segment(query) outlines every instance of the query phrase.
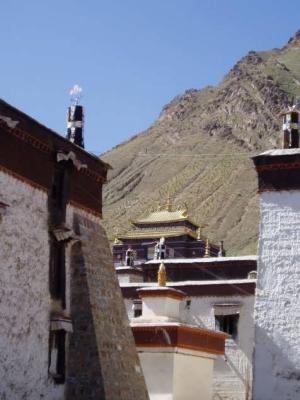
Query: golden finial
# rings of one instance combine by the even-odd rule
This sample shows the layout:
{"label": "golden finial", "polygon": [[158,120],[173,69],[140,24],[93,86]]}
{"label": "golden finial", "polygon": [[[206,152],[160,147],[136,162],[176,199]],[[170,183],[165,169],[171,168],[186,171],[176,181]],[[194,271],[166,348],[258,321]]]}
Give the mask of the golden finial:
{"label": "golden finial", "polygon": [[203,240],[202,239],[202,228],[200,225],[197,230],[197,241]]}
{"label": "golden finial", "polygon": [[166,210],[170,212],[172,211],[172,206],[170,192],[168,192],[166,207]]}
{"label": "golden finial", "polygon": [[210,257],[210,246],[208,238],[207,237],[206,242],[205,251],[204,258],[206,258]]}
{"label": "golden finial", "polygon": [[166,286],[166,269],[164,263],[162,262],[159,267],[158,274],[158,286],[162,287]]}

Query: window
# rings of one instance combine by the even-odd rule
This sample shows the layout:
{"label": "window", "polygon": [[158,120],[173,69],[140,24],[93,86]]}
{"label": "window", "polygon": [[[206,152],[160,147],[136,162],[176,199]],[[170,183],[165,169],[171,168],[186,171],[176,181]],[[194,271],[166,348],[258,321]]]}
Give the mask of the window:
{"label": "window", "polygon": [[234,341],[237,337],[238,331],[238,326],[239,314],[231,314],[229,315],[215,315],[215,328],[220,331],[224,332],[230,335]]}
{"label": "window", "polygon": [[147,258],[148,260],[153,259],[154,259],[154,256],[155,246],[149,246],[147,249]]}
{"label": "window", "polygon": [[134,318],[136,318],[142,315],[142,301],[140,300],[134,300],[133,302],[133,306],[132,306]]}
{"label": "window", "polygon": [[49,272],[50,276],[49,278],[50,288],[50,293],[52,298],[56,300],[60,300],[63,308],[65,308],[65,274],[65,243],[57,242],[55,239],[51,239],[50,244],[50,268]]}
{"label": "window", "polygon": [[185,309],[190,310],[191,306],[191,299],[187,299],[189,300],[186,300]]}

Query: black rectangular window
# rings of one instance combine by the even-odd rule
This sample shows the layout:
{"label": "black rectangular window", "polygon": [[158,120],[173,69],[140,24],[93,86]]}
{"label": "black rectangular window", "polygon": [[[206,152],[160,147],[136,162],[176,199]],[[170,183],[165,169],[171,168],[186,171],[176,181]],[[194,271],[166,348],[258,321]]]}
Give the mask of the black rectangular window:
{"label": "black rectangular window", "polygon": [[140,300],[134,300],[133,303],[133,310],[134,318],[136,318],[142,315],[142,301]]}
{"label": "black rectangular window", "polygon": [[65,279],[66,281],[65,272],[65,247],[64,243],[58,242],[55,239],[51,239],[50,248],[50,275],[49,279],[50,283],[50,293],[52,298],[61,301],[62,308],[65,308],[65,284],[66,286]]}
{"label": "black rectangular window", "polygon": [[238,330],[238,326],[239,314],[232,314],[230,315],[216,315],[215,318],[215,326],[217,330],[224,332],[232,336],[232,340],[237,338]]}

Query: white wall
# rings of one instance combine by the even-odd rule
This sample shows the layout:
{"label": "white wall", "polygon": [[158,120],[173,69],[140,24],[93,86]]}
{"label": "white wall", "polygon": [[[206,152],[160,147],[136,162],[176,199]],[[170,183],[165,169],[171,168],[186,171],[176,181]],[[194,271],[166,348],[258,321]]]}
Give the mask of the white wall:
{"label": "white wall", "polygon": [[[216,400],[251,400],[252,370],[252,360],[254,341],[254,325],[253,318],[254,296],[217,296],[215,297],[192,297],[189,311],[185,306],[185,302],[181,302],[181,321],[194,325],[210,329],[215,329],[214,304],[219,303],[241,303],[239,318],[238,331],[238,337],[236,342],[227,339],[226,344],[225,357],[221,356],[216,358],[214,370],[214,387],[213,389]],[[125,304],[129,317],[133,319],[132,306],[132,301],[125,298]]]}
{"label": "white wall", "polygon": [[267,192],[261,195],[261,219],[259,249],[257,294],[255,308],[255,339],[254,400],[281,400],[286,399],[295,400],[300,398],[300,266],[300,195],[299,191]]}
{"label": "white wall", "polygon": [[189,351],[181,348],[180,352],[175,354],[174,373],[174,400],[205,400],[212,399],[212,387],[213,377],[214,357],[212,356],[202,354],[201,356],[195,352]]}
{"label": "white wall", "polygon": [[36,189],[0,171],[0,200],[9,205],[7,210],[0,223],[0,314],[0,398],[12,400],[24,399],[33,400],[41,399],[50,400],[62,399],[64,385],[55,386],[48,378],[49,305],[50,301],[48,280],[49,268],[49,253],[47,211],[47,194]]}
{"label": "white wall", "polygon": [[173,380],[174,358],[173,353],[167,349],[159,351],[148,349],[141,351],[138,348],[139,356],[143,372],[145,378],[150,400],[173,400]]}
{"label": "white wall", "polygon": [[139,355],[149,394],[150,400],[210,400],[212,397],[212,379],[214,356],[204,353],[184,349],[174,348],[138,348]]}

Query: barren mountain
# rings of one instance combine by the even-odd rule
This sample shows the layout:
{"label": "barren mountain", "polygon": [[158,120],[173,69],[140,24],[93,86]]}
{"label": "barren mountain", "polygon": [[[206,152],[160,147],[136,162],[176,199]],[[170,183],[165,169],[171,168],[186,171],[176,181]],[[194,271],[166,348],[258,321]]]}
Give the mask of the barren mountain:
{"label": "barren mountain", "polygon": [[191,217],[200,223],[205,223],[209,225],[205,232],[212,241],[223,239],[228,255],[238,255],[256,253],[259,213],[256,176],[251,160],[252,156],[264,150],[276,147],[281,137],[281,121],[278,114],[300,94],[300,31],[282,48],[264,52],[251,51],[233,67],[218,86],[205,88],[200,90],[192,89],[177,97],[164,107],[159,117],[148,129],[116,147],[100,157],[113,166],[104,195],[104,222],[112,240],[116,229],[122,233],[130,228],[130,220],[144,215],[170,192],[175,203],[187,203]]}

